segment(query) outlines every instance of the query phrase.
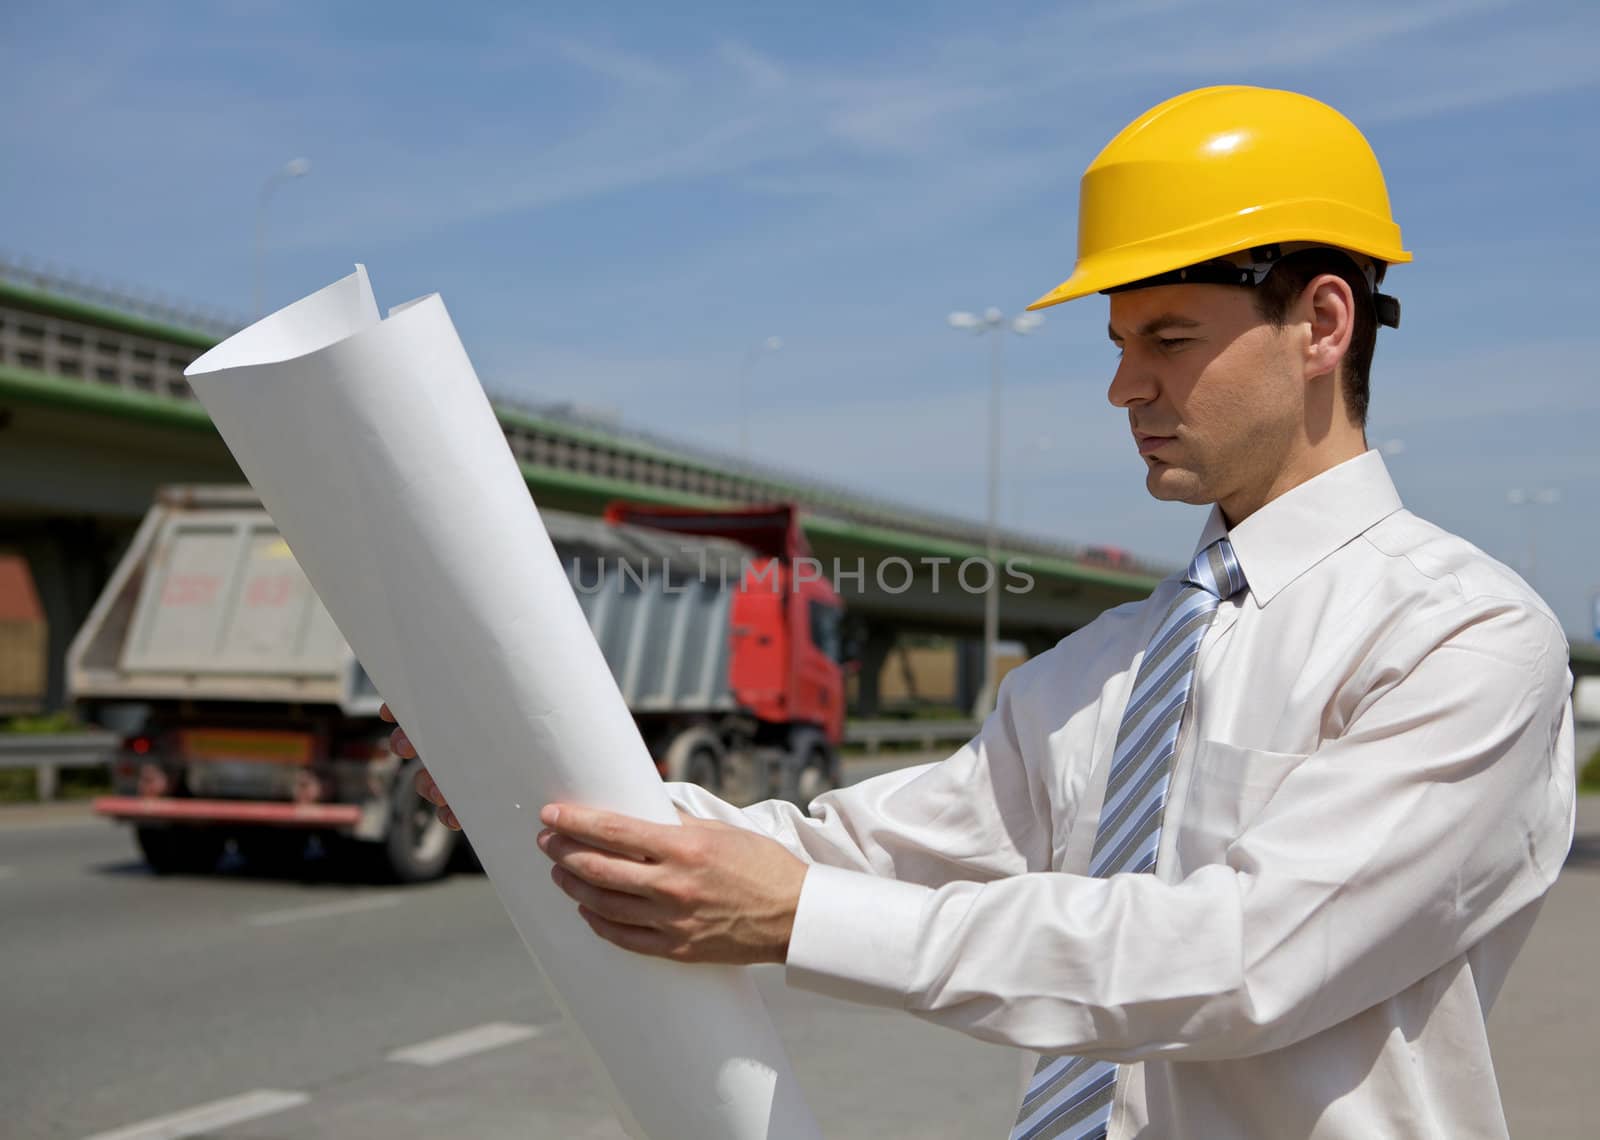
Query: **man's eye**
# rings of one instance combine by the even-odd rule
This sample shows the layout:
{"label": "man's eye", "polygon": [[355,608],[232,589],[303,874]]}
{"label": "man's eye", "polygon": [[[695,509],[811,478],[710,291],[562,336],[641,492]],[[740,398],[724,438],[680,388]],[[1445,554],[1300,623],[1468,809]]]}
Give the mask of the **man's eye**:
{"label": "man's eye", "polygon": [[1172,349],[1188,343],[1194,338],[1178,337],[1158,337],[1158,343],[1162,349]]}

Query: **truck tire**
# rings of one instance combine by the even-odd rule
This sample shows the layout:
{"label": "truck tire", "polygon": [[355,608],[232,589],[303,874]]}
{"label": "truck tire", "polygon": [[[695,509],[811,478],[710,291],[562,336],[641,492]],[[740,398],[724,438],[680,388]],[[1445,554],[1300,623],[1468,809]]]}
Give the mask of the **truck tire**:
{"label": "truck tire", "polygon": [[785,798],[803,808],[814,798],[839,786],[839,762],[834,750],[821,730],[808,726],[802,726],[791,733],[789,754],[784,765],[783,794]]}
{"label": "truck tire", "polygon": [[214,869],[226,845],[226,835],[222,831],[209,828],[177,826],[142,826],[135,826],[136,842],[148,865],[158,875],[181,873],[209,873]]}
{"label": "truck tire", "polygon": [[422,763],[414,759],[403,766],[397,777],[392,794],[388,833],[380,846],[384,876],[399,883],[414,883],[434,880],[442,876],[452,862],[459,835],[438,819],[434,805],[416,792],[415,780]]}
{"label": "truck tire", "polygon": [[667,781],[694,783],[716,793],[722,789],[726,751],[719,735],[709,727],[697,726],[685,730],[672,740],[664,755]]}

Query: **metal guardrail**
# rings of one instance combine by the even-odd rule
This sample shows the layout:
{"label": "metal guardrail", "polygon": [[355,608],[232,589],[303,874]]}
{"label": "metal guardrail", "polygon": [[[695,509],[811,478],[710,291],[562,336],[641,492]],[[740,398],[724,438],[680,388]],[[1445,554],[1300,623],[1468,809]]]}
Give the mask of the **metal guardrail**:
{"label": "metal guardrail", "polygon": [[[114,732],[92,731],[77,733],[49,734],[0,734],[0,769],[35,768],[37,797],[42,802],[56,798],[58,769],[69,767],[91,767],[110,764],[121,738]],[[941,744],[964,743],[978,732],[979,721],[964,719],[888,719],[850,721],[845,727],[844,744],[862,746],[868,754],[877,754],[883,745],[913,743],[931,751]]]}
{"label": "metal guardrail", "polygon": [[37,798],[41,801],[53,799],[56,793],[58,769],[65,767],[93,767],[110,763],[120,738],[117,734],[103,731],[91,731],[79,733],[49,734],[0,734],[0,769],[35,768]]}
{"label": "metal guardrail", "polygon": [[5,280],[70,299],[221,338],[230,335],[251,322],[237,314],[162,295],[154,290],[77,273],[65,268],[0,249],[0,280]]}
{"label": "metal guardrail", "polygon": [[962,743],[975,736],[980,726],[979,721],[963,719],[936,719],[896,720],[860,720],[846,722],[843,741],[847,745],[862,745],[869,754],[876,754],[885,743],[915,743],[930,750],[943,743]]}

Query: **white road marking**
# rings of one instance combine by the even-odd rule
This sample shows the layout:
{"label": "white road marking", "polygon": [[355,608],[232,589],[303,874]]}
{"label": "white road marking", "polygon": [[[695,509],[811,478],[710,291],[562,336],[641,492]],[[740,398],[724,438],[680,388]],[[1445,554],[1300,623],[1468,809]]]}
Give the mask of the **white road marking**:
{"label": "white road marking", "polygon": [[112,1131],[99,1133],[88,1140],[181,1140],[303,1105],[311,1099],[307,1093],[272,1090],[257,1090],[242,1095],[217,1101],[177,1113]]}
{"label": "white road marking", "polygon": [[406,897],[397,893],[387,894],[266,912],[249,917],[244,921],[253,926],[273,926],[386,908],[404,902]]}
{"label": "white road marking", "polygon": [[506,1045],[540,1036],[545,1027],[495,1022],[438,1038],[389,1053],[386,1060],[433,1067]]}

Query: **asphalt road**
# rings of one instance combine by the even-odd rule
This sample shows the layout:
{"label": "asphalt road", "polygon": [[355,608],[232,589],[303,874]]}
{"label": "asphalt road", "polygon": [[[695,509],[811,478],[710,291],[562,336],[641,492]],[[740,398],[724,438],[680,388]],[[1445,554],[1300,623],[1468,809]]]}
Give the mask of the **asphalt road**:
{"label": "asphalt road", "polygon": [[[385,888],[351,882],[308,863],[298,874],[254,871],[236,860],[210,877],[155,878],[138,861],[128,833],[73,806],[0,809],[0,1136],[22,1140],[136,1140],[196,1136],[223,1140],[622,1137],[484,876],[464,873],[422,888]],[[1015,1054],[888,1012],[846,1005],[785,988],[778,967],[756,973],[809,1098],[830,1138],[1004,1136],[1017,1063]],[[1600,1029],[1600,982],[1591,963],[1600,924],[1600,799],[1583,802],[1575,852],[1496,1008],[1493,1026],[1502,1089],[1516,1136],[1590,1137],[1600,1116],[1600,1085],[1590,1075],[1593,1042]]]}

